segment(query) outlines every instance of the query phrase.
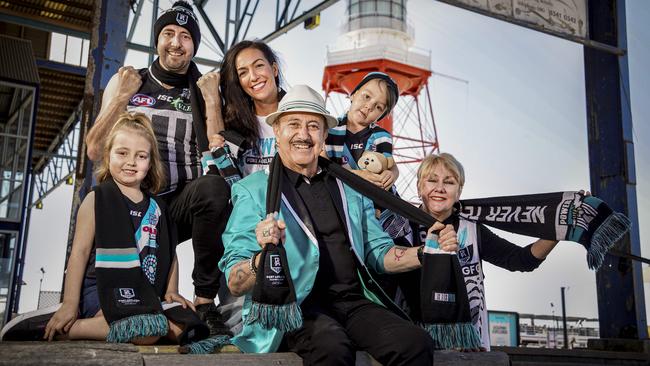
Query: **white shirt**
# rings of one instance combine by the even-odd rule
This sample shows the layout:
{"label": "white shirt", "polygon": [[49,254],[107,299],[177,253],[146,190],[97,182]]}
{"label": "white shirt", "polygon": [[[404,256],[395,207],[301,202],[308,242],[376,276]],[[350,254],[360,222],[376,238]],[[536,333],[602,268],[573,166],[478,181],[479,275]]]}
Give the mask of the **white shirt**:
{"label": "white shirt", "polygon": [[240,162],[240,168],[244,177],[245,177],[259,170],[265,169],[270,163],[276,152],[275,137],[273,130],[273,128],[266,123],[266,116],[257,116],[259,137],[257,144],[250,150],[245,153]]}

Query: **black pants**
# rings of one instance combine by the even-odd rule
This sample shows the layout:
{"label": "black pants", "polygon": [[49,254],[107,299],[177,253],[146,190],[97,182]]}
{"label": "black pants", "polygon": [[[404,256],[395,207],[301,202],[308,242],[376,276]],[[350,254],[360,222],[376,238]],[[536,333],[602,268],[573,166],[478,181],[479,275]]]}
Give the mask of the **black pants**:
{"label": "black pants", "polygon": [[355,365],[356,349],[366,351],[383,365],[433,365],[434,343],[428,334],[422,329],[386,309],[367,300],[359,300],[351,302],[339,302],[327,309],[309,310],[303,313],[303,327],[286,335],[285,339],[287,348],[302,357],[305,365]]}
{"label": "black pants", "polygon": [[172,194],[163,196],[169,207],[169,211],[177,226],[178,231],[179,243],[191,238],[194,252],[194,266],[192,274],[196,296],[207,298],[216,298],[219,287],[221,272],[218,267],[218,263],[224,252],[224,248],[221,236],[225,228],[231,209],[229,203],[230,193],[229,188],[222,176],[214,175],[206,175],[194,180]]}

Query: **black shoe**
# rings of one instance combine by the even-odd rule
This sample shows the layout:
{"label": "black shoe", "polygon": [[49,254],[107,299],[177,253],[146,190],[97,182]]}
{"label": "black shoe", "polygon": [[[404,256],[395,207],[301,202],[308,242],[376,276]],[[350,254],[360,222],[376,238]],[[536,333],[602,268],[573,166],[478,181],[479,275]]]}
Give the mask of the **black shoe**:
{"label": "black shoe", "polygon": [[233,335],[229,328],[224,324],[223,320],[214,303],[209,303],[205,304],[196,305],[196,312],[199,318],[206,323],[210,331],[210,337],[221,335],[225,335],[231,338]]}
{"label": "black shoe", "polygon": [[0,333],[0,341],[43,341],[43,337],[45,333],[45,327],[56,311],[60,308],[62,304],[57,304],[57,305],[44,308],[34,311],[18,315],[5,325]]}

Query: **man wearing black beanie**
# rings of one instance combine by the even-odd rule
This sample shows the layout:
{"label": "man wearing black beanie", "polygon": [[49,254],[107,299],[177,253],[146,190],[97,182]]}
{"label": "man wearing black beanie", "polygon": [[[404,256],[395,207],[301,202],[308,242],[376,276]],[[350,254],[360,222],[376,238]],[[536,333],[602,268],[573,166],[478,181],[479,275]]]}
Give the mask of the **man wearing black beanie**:
{"label": "man wearing black beanie", "polygon": [[120,113],[126,110],[144,113],[151,119],[166,174],[166,185],[159,194],[165,200],[176,223],[180,242],[192,238],[195,262],[192,275],[195,289],[195,303],[198,315],[207,322],[213,335],[229,333],[217,311],[214,301],[218,291],[221,274],[217,265],[224,251],[221,236],[229,215],[229,189],[223,178],[217,175],[202,175],[201,154],[209,149],[208,138],[223,130],[219,100],[215,91],[219,83],[219,73],[213,72],[202,76],[193,60],[199,46],[201,35],[197,18],[190,4],[185,1],[177,1],[159,16],[153,27],[158,57],[148,68],[137,70],[130,66],[121,67],[109,82],[104,92],[100,113],[86,137],[88,157],[94,161],[100,160],[104,151],[105,139]]}

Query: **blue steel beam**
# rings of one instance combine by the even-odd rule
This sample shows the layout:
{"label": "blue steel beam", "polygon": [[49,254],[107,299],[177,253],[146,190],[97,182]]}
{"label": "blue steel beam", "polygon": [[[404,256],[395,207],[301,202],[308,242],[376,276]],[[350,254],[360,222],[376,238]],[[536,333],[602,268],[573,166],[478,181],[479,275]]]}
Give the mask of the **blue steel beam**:
{"label": "blue steel beam", "polygon": [[[291,19],[282,26],[278,27],[272,32],[263,37],[262,40],[267,43],[273,40],[283,34],[288,32],[288,31],[301,24],[308,18],[313,16],[319,13],[324,10],[338,1],[339,0],[324,0],[319,3],[311,8],[305,11],[299,16]],[[296,12],[294,10],[294,15]]]}
{"label": "blue steel beam", "polygon": [[[627,53],[617,55],[589,47],[584,47],[586,97],[591,191],[609,203],[614,210],[626,213],[632,222],[632,230],[615,249],[640,257],[640,240],[638,226],[635,167],[632,133],[632,120],[629,96],[629,78]],[[642,339],[647,338],[647,327],[641,268],[641,262],[607,254],[601,269],[596,273],[600,334],[601,338],[617,338]],[[589,1],[589,34],[594,41],[599,42],[623,49],[627,48],[626,31],[625,0]]]}
{"label": "blue steel beam", "polygon": [[131,42],[133,37],[135,33],[135,29],[139,18],[141,14],[143,5],[145,1],[146,0],[139,0],[137,6],[136,11],[135,9],[133,20],[127,36],[127,42]]}
{"label": "blue steel beam", "polygon": [[39,152],[33,151],[34,155],[42,157],[35,169],[32,178],[35,195],[29,203],[31,208],[41,201],[55,189],[74,175],[76,163],[78,142],[79,138],[79,122],[81,113],[80,108],[75,111],[66,124],[61,134],[56,137],[48,151]]}
{"label": "blue steel beam", "polygon": [[31,189],[31,175],[32,169],[31,165],[32,157],[32,152],[34,139],[39,96],[40,90],[40,86],[36,85],[34,87],[33,105],[29,122],[28,149],[26,159],[26,166],[23,184],[24,185],[22,203],[23,203],[19,234],[17,238],[18,245],[16,248],[16,253],[13,271],[11,277],[13,282],[10,287],[11,293],[9,297],[6,309],[11,311],[5,311],[5,319],[2,320],[7,322],[9,313],[17,313],[22,285],[22,280],[24,271],[26,250],[26,246],[28,235],[29,223],[31,210],[28,209],[28,203],[31,199],[32,190]]}
{"label": "blue steel beam", "polygon": [[66,258],[67,263],[73,240],[77,213],[80,203],[92,186],[92,161],[88,160],[86,156],[85,135],[92,125],[100,109],[102,94],[110,79],[119,69],[123,64],[127,49],[126,32],[128,28],[128,22],[130,6],[130,0],[97,0],[95,4],[95,8],[92,33],[83,102],[79,144],[77,150],[77,158],[75,186],[72,206]]}
{"label": "blue steel beam", "polygon": [[[158,16],[159,4],[159,0],[153,0],[152,7],[151,22],[152,28],[156,21]],[[149,46],[155,49],[156,47],[155,40],[155,36],[154,32],[150,32],[150,37]],[[149,53],[148,58],[148,64],[152,64],[153,63],[156,52],[152,52],[154,53]]]}

